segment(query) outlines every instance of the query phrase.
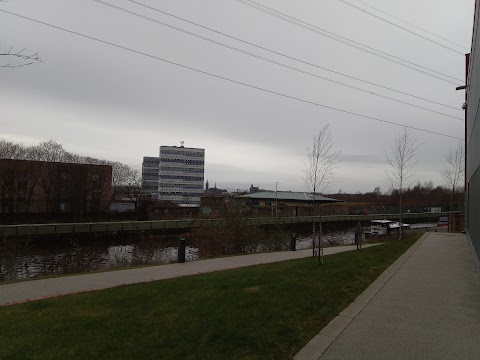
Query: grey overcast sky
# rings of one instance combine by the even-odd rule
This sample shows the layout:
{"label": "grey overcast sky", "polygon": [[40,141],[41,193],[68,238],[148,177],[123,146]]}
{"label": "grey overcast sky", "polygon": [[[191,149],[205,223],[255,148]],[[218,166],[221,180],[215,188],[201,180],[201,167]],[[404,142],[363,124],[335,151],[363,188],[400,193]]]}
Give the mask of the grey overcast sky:
{"label": "grey overcast sky", "polygon": [[[141,169],[142,156],[157,156],[160,145],[179,145],[182,139],[187,147],[206,148],[205,178],[223,188],[245,189],[253,184],[272,189],[278,181],[280,190],[305,190],[302,174],[307,148],[314,134],[326,123],[330,123],[336,150],[342,151],[342,161],[336,172],[336,182],[330,192],[372,191],[376,185],[387,191],[385,152],[389,150],[400,127],[304,103],[246,87],[97,42],[0,12],[0,52],[25,49],[28,54],[38,52],[44,62],[14,69],[0,68],[0,137],[28,145],[51,139],[63,144],[66,150],[85,155],[119,161]],[[462,138],[464,133],[463,121],[368,94],[287,69],[216,45],[90,0],[10,0],[0,3],[0,9],[22,15],[184,65],[283,94],[369,116]],[[353,48],[255,9],[235,0],[138,0],[144,4],[256,44],[329,69],[454,107],[448,108],[369,85],[273,54],[146,8],[127,0],[103,0],[134,12],[296,68],[463,119],[463,92],[454,90],[464,81],[445,82]],[[379,20],[338,0],[255,0],[260,3],[334,33],[458,79],[464,79],[464,53],[469,52],[474,8],[474,0],[366,0],[349,2],[455,50],[447,49]],[[444,155],[458,144],[458,140],[428,133],[415,131],[422,144],[418,154],[417,179],[442,184],[439,173],[444,165]],[[365,3],[461,45],[452,44],[370,8]],[[0,66],[8,61],[0,56]]]}

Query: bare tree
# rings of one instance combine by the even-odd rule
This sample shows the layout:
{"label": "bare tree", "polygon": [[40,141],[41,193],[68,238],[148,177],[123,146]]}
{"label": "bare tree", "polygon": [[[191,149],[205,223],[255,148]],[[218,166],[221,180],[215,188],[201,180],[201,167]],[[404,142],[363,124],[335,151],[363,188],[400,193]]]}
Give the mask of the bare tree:
{"label": "bare tree", "polygon": [[104,165],[108,165],[112,166],[112,178],[110,192],[111,195],[109,200],[106,204],[106,208],[110,207],[110,206],[118,196],[124,196],[130,200],[137,209],[139,198],[141,194],[141,177],[139,171],[119,162],[112,162],[101,160],[96,164]]}
{"label": "bare tree", "polygon": [[396,135],[394,144],[391,149],[390,154],[386,154],[387,161],[390,166],[386,171],[387,178],[393,190],[398,190],[399,198],[399,223],[399,240],[402,240],[402,222],[403,218],[402,201],[402,195],[403,189],[411,184],[416,164],[415,155],[420,145],[418,140],[406,126],[403,130]]}
{"label": "bare tree", "polygon": [[440,172],[445,181],[447,186],[451,189],[450,212],[452,211],[454,197],[455,193],[458,189],[460,183],[463,179],[464,175],[465,157],[465,151],[464,144],[460,141],[457,147],[458,148],[450,150],[448,154],[445,156],[446,164],[445,168]]}
{"label": "bare tree", "polygon": [[376,204],[379,205],[380,201],[381,192],[381,188],[378,186],[374,188],[373,194],[375,195],[376,199]]}
{"label": "bare tree", "polygon": [[37,53],[31,54],[25,53],[26,49],[23,49],[19,51],[12,51],[14,46],[11,46],[7,52],[0,52],[0,56],[3,56],[9,59],[14,59],[15,63],[0,64],[0,68],[17,68],[30,65],[37,62],[42,62],[41,58]]}
{"label": "bare tree", "polygon": [[108,164],[112,166],[112,194],[110,203],[114,201],[118,196],[124,192],[125,186],[128,182],[130,170],[128,166],[123,164],[119,162],[112,162]]}
{"label": "bare tree", "polygon": [[340,152],[333,150],[333,142],[329,124],[326,124],[313,138],[312,147],[307,148],[307,159],[305,163],[304,175],[303,179],[309,191],[313,193],[312,207],[313,211],[312,224],[312,250],[313,256],[318,256],[319,262],[323,264],[322,223],[321,220],[321,212],[319,219],[318,246],[316,240],[316,224],[315,220],[316,200],[317,194],[322,193],[334,183],[333,172],[340,160],[339,158]]}
{"label": "bare tree", "polygon": [[37,147],[38,151],[37,150],[38,159],[35,160],[50,162],[66,162],[68,158],[68,152],[64,149],[62,145],[52,140],[48,140],[40,143]]}
{"label": "bare tree", "polygon": [[2,139],[0,139],[0,159],[13,159],[15,160],[22,159],[25,153],[25,148],[21,145],[12,143],[12,142]]}
{"label": "bare tree", "polygon": [[141,178],[140,174],[138,170],[127,167],[122,191],[125,196],[134,204],[135,209],[137,209],[140,195],[142,190],[141,187]]}

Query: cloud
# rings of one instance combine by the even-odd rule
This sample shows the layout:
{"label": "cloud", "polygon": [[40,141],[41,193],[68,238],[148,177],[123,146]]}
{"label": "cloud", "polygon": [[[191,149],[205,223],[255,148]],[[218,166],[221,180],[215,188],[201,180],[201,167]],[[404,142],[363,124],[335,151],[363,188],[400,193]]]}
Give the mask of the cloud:
{"label": "cloud", "polygon": [[[0,49],[13,45],[40,53],[45,62],[11,71],[0,69],[2,109],[0,116],[0,135],[28,143],[51,139],[62,143],[67,150],[86,155],[120,161],[139,168],[143,156],[156,156],[160,145],[176,145],[182,140],[189,146],[206,148],[206,174],[231,188],[256,184],[267,187],[279,180],[286,189],[303,190],[302,172],[307,148],[314,134],[326,123],[331,124],[336,150],[341,150],[343,160],[338,170],[338,180],[344,191],[369,191],[384,179],[385,157],[398,127],[273,95],[104,45],[1,13],[0,33],[10,34],[9,42],[0,41]],[[31,1],[3,3],[3,8],[90,35],[208,72],[303,99],[354,112],[457,136],[464,136],[461,122],[332,84],[236,53],[90,2],[67,3],[57,0]],[[453,86],[358,51],[261,13],[238,3],[215,0],[207,4],[194,1],[170,2],[144,0],[148,4],[246,40],[340,72],[461,108],[463,94],[453,91]],[[266,1],[265,4],[355,40],[456,77],[463,78],[464,58],[347,9],[342,4],[307,1],[296,7],[286,1]],[[379,4],[390,12],[467,45],[470,40],[472,15],[469,6],[444,0],[421,3],[407,0],[401,4]],[[395,97],[399,95],[335,75],[313,67],[280,57],[122,1],[118,4],[166,22],[301,69]],[[419,152],[419,177],[439,179],[443,155],[456,141],[418,132],[425,144]],[[400,96],[399,98],[461,116],[460,112]],[[447,20],[451,25],[446,35],[444,24]]]}

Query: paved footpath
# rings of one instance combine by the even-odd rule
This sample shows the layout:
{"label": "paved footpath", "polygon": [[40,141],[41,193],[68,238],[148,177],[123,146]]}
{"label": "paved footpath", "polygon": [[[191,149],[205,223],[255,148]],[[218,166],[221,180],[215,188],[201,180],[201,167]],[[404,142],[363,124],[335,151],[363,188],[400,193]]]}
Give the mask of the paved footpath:
{"label": "paved footpath", "polygon": [[[0,306],[36,300],[75,293],[105,289],[123,285],[161,280],[225,270],[251,266],[307,257],[312,255],[312,249],[307,250],[266,253],[202,260],[184,263],[179,263],[106,272],[86,274],[20,282],[10,284],[0,285]],[[353,250],[356,246],[326,247],[323,254],[328,255]],[[362,247],[374,246],[370,244]]]}
{"label": "paved footpath", "polygon": [[475,269],[472,254],[465,236],[461,234],[426,233],[421,239],[390,267],[362,294],[348,307],[330,323],[295,356],[296,360],[318,359],[322,360],[403,359],[449,359],[475,360],[480,359],[480,279]]}

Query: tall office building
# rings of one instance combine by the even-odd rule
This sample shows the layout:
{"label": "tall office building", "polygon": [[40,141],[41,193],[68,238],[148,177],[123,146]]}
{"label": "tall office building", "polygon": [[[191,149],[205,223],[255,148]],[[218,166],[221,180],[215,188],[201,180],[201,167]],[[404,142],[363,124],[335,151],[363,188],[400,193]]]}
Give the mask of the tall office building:
{"label": "tall office building", "polygon": [[150,193],[153,199],[158,199],[159,172],[159,163],[160,161],[158,157],[144,157],[142,165],[142,187],[143,191]]}
{"label": "tall office building", "polygon": [[[199,205],[204,188],[204,172],[205,150],[197,148],[187,148],[182,145],[180,147],[174,146],[160,146],[160,153],[158,158],[144,157],[142,169],[142,182],[145,190],[151,193],[152,197],[156,197],[161,201],[170,201],[176,204],[184,204]],[[156,193],[155,191],[155,181],[157,184]]]}

